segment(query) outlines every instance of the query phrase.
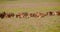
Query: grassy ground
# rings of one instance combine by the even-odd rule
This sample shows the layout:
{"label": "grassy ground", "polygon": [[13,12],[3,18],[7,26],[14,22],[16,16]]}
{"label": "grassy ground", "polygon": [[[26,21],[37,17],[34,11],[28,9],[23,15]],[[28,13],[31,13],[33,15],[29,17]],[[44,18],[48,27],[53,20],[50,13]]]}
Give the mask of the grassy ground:
{"label": "grassy ground", "polygon": [[[60,32],[60,16],[45,16],[47,17],[39,18],[20,18],[22,19],[18,18],[8,18],[0,19],[0,32]],[[46,0],[47,1],[43,0],[31,0],[33,1],[29,0],[25,0],[11,1],[7,1],[3,0],[5,1],[0,0],[0,12],[3,12],[4,11],[8,13],[11,12],[15,13],[22,12],[38,12],[36,11],[41,12],[43,12],[44,13],[48,11],[59,11],[60,9],[60,0],[48,0],[50,1]]]}
{"label": "grassy ground", "polygon": [[22,19],[18,18],[9,18],[11,19],[8,18],[0,19],[0,32],[60,32],[60,16],[47,16],[43,18],[20,18]]}

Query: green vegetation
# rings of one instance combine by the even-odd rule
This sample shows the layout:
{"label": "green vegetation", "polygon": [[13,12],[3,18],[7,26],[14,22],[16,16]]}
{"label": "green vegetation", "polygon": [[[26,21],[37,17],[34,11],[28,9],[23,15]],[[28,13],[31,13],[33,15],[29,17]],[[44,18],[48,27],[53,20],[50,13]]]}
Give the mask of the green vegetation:
{"label": "green vegetation", "polygon": [[60,0],[0,0],[0,5],[2,3],[6,3],[4,4],[9,3],[7,4],[12,3],[44,3],[45,2],[50,3],[57,2],[58,3],[59,2],[60,4]]}
{"label": "green vegetation", "polygon": [[18,8],[0,8],[0,12],[4,12],[3,11],[7,12],[11,12],[15,13],[20,12],[42,12],[53,11],[59,11],[60,9],[60,7],[46,7],[34,8],[20,8],[16,7]]}

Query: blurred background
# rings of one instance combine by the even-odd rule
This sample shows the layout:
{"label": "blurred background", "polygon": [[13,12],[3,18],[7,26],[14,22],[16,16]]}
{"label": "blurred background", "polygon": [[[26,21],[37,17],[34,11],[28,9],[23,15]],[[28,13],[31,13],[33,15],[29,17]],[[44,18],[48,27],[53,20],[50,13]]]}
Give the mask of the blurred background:
{"label": "blurred background", "polygon": [[[55,11],[60,10],[60,0],[0,0],[0,8],[1,12],[4,11],[13,12],[15,13],[21,11],[22,12],[26,11],[27,12],[35,12],[33,11],[37,12],[35,11],[45,12],[50,10],[51,11]],[[13,10],[14,11],[12,11],[12,10]]]}
{"label": "blurred background", "polygon": [[[13,18],[8,18],[0,19],[0,32],[60,32],[60,16],[45,16],[47,17],[39,18],[14,18],[12,17]],[[0,12],[4,12],[5,11],[7,13],[13,12],[13,13],[26,12],[33,12],[31,13],[36,12],[43,12],[44,13],[50,11],[60,11],[60,0],[0,0]]]}

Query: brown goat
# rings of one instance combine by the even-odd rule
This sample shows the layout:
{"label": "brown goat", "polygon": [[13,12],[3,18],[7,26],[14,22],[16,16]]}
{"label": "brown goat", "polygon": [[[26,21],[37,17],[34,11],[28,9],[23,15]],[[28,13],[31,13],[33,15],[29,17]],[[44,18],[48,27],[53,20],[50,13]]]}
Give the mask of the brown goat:
{"label": "brown goat", "polygon": [[1,13],[0,14],[0,18],[4,18],[6,14],[5,12]]}

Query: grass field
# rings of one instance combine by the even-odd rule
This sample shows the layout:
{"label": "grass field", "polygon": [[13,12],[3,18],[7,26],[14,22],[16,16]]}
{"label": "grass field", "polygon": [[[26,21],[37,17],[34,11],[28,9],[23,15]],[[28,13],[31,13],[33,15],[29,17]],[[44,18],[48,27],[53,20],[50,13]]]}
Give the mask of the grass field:
{"label": "grass field", "polygon": [[[47,17],[39,18],[14,18],[12,17],[13,18],[8,18],[0,19],[0,32],[60,32],[60,16],[45,16]],[[3,12],[4,11],[8,13],[11,12],[15,13],[22,12],[33,12],[31,13],[36,12],[43,12],[44,13],[50,11],[60,11],[60,0],[20,0],[16,1],[18,0],[12,1],[0,0],[0,12]]]}

